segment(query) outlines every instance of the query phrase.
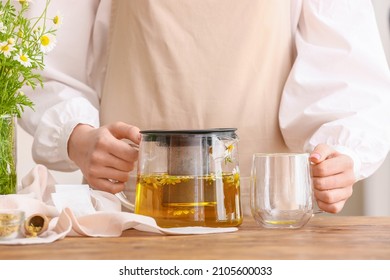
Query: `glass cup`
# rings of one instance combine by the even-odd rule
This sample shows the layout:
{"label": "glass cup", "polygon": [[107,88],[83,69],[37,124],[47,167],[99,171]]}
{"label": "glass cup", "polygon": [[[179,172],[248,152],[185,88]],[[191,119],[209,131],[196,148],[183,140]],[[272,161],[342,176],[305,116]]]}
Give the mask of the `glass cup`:
{"label": "glass cup", "polygon": [[309,153],[279,153],[267,154],[255,153],[253,157],[251,175],[251,191],[250,195],[251,213],[257,223],[266,228],[299,228],[305,225],[309,221],[313,214],[313,196],[309,157]]}
{"label": "glass cup", "polygon": [[21,232],[21,228],[24,221],[25,214],[23,211],[15,209],[0,209],[0,240],[7,240],[14,239],[20,236]]}

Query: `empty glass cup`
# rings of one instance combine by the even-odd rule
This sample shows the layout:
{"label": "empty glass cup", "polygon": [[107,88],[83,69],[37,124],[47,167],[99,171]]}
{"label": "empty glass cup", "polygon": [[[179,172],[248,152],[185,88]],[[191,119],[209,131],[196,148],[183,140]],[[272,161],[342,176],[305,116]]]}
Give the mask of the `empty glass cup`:
{"label": "empty glass cup", "polygon": [[253,155],[251,175],[251,211],[256,222],[266,228],[299,228],[305,225],[310,219],[313,213],[313,200],[312,183],[310,171],[309,153],[282,153],[264,154],[258,153]]}

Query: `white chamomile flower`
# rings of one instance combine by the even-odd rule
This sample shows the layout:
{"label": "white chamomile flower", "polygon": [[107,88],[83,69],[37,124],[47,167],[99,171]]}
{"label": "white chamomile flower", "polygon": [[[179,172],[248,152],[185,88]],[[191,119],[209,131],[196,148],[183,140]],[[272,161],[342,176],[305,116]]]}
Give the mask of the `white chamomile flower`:
{"label": "white chamomile flower", "polygon": [[14,48],[13,49],[13,45],[12,45],[7,42],[1,42],[0,45],[0,53],[4,54],[5,57],[9,57]]}
{"label": "white chamomile flower", "polygon": [[22,64],[22,65],[26,67],[30,67],[32,66],[31,61],[27,54],[26,54],[21,51],[16,55],[14,56],[14,60],[15,60]]}
{"label": "white chamomile flower", "polygon": [[56,38],[54,35],[50,34],[45,34],[40,37],[41,52],[46,53],[50,52],[55,46],[56,44]]}
{"label": "white chamomile flower", "polygon": [[15,39],[11,37],[12,38],[10,38],[7,40],[8,44],[12,46],[15,45]]}
{"label": "white chamomile flower", "polygon": [[22,5],[27,5],[33,1],[31,0],[15,0],[17,1]]}
{"label": "white chamomile flower", "polygon": [[53,20],[54,25],[58,27],[62,25],[63,21],[63,15],[59,12],[57,12],[55,16],[54,15],[52,22]]}
{"label": "white chamomile flower", "polygon": [[6,33],[7,31],[7,26],[4,25],[3,22],[0,22],[0,33]]}

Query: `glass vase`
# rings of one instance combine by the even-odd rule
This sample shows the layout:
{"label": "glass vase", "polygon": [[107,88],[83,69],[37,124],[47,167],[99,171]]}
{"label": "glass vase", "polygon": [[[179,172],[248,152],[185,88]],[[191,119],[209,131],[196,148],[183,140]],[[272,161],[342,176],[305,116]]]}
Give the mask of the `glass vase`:
{"label": "glass vase", "polygon": [[7,114],[5,115],[0,115],[0,195],[11,194],[16,193],[17,189],[16,160],[16,126],[15,128],[16,120],[16,116]]}

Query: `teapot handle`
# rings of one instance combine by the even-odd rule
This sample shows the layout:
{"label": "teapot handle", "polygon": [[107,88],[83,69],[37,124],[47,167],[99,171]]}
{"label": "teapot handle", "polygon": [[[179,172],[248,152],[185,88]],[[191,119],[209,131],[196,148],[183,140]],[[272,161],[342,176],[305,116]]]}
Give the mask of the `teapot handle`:
{"label": "teapot handle", "polygon": [[[135,208],[134,204],[130,203],[127,198],[123,191],[115,194],[118,198],[120,201],[122,206],[126,208],[131,212],[134,213],[135,209]],[[127,143],[133,148],[138,151],[139,149],[139,145],[135,144],[131,142]]]}
{"label": "teapot handle", "polygon": [[131,211],[130,212],[134,213],[135,208],[134,204],[130,203],[127,198],[125,194],[122,192],[120,192],[115,194],[119,199],[123,207],[124,207]]}

